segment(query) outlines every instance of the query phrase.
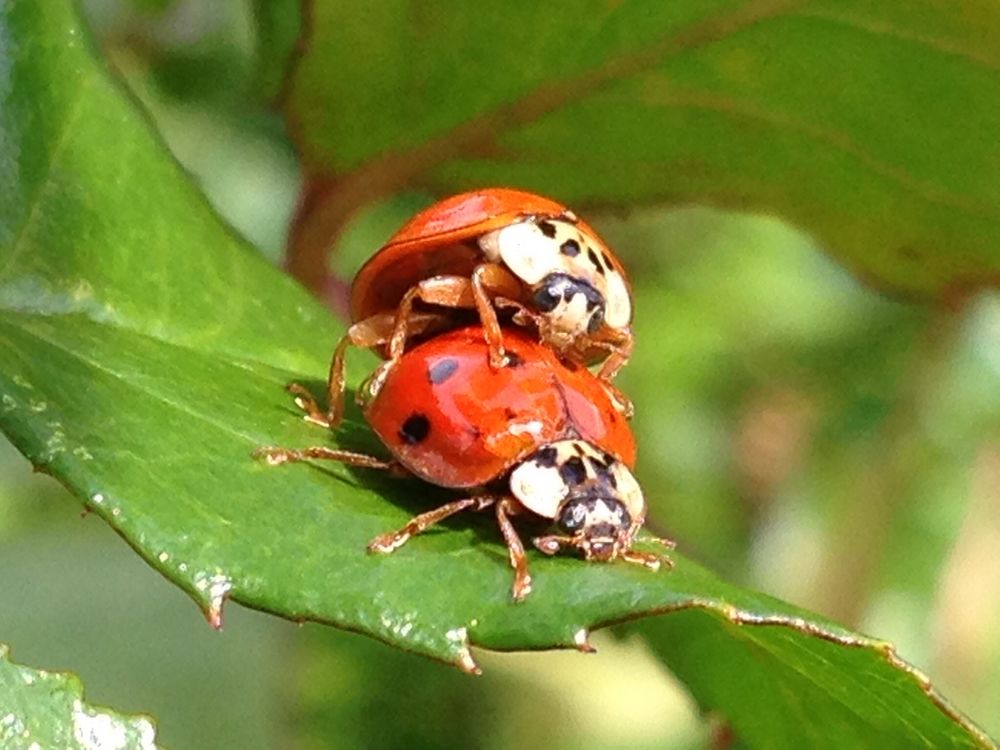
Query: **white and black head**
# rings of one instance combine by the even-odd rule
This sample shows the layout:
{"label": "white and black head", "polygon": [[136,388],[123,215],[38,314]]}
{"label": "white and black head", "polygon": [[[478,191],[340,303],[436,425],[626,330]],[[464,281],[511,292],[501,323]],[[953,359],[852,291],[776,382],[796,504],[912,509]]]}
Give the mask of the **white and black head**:
{"label": "white and black head", "polygon": [[531,305],[542,317],[556,344],[569,345],[578,337],[596,335],[606,328],[618,333],[627,329],[631,321],[632,311],[631,295],[623,275],[616,267],[600,239],[578,227],[571,217],[555,218],[527,218],[480,237],[479,244],[488,259],[505,265],[529,287]]}
{"label": "white and black head", "polygon": [[565,537],[547,537],[540,541],[555,546],[551,549],[540,546],[546,552],[555,552],[561,543],[578,547],[588,560],[613,560],[630,547],[633,535],[645,518],[645,504],[641,490],[630,470],[622,462],[586,441],[570,439],[549,444],[538,450],[515,468],[510,477],[510,491],[525,507],[541,516],[553,519]]}

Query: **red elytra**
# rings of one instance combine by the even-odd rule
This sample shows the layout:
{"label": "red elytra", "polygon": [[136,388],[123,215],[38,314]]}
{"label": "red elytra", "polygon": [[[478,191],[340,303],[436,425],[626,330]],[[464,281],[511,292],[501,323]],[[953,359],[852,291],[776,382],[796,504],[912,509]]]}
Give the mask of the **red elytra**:
{"label": "red elytra", "polygon": [[[483,256],[479,248],[468,241],[527,216],[559,218],[570,211],[560,203],[536,194],[508,188],[489,188],[462,193],[442,200],[417,214],[401,227],[359,271],[352,282],[350,307],[352,320],[359,321],[396,306],[409,288],[422,279],[445,274],[468,275]],[[579,226],[595,236],[594,230],[578,219]]]}
{"label": "red elytra", "polygon": [[570,437],[586,440],[629,466],[634,468],[636,448],[633,435],[624,416],[615,408],[602,382],[585,368],[562,362],[551,350],[521,330],[505,330],[505,344],[514,364],[496,370],[489,365],[487,345],[480,327],[471,326],[443,333],[409,350],[390,371],[376,396],[364,407],[364,415],[385,445],[408,470],[429,482],[451,488],[477,487],[501,476],[512,465],[542,445]]}

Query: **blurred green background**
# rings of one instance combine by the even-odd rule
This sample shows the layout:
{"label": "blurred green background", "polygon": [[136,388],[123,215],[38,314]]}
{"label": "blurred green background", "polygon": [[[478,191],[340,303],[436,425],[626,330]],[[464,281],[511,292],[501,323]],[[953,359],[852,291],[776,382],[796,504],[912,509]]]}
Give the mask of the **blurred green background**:
{"label": "blurred green background", "polygon": [[[587,215],[623,259],[636,281],[638,349],[619,383],[635,400],[640,479],[657,500],[650,524],[721,574],[890,640],[954,702],[993,734],[1000,734],[1000,318],[1000,295],[983,295],[959,312],[893,302],[861,286],[800,233],[772,218],[691,209],[644,210],[626,217]],[[472,681],[453,669],[388,649],[367,639],[317,626],[302,627],[230,606],[224,633],[211,632],[190,600],[148,568],[97,519],[81,519],[78,503],[49,478],[32,475],[27,462],[6,445],[0,448],[0,559],[5,597],[20,607],[0,606],[0,635],[18,662],[79,673],[93,702],[155,715],[164,746],[228,748],[415,747],[704,747],[715,729],[712,718],[700,717],[682,687],[626,632],[598,635],[599,654],[480,654],[486,677]],[[166,140],[224,217],[277,263],[300,182],[295,156],[256,67],[253,3],[100,0],[84,4],[106,53],[147,107]],[[344,280],[400,223],[434,196],[405,194],[358,215],[334,255],[334,268]],[[619,718],[611,727],[600,716],[610,704]]]}

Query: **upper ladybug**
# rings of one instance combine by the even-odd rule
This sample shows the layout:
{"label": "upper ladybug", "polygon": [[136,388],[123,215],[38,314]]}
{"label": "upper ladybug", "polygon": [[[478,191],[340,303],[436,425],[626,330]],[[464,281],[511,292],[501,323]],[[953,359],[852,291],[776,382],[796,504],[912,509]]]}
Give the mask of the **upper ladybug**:
{"label": "upper ladybug", "polygon": [[[464,193],[442,200],[413,217],[360,269],[352,284],[350,309],[354,323],[335,351],[330,371],[328,424],[336,424],[342,412],[344,355],[348,346],[378,347],[390,366],[401,358],[409,336],[447,329],[464,321],[458,310],[476,310],[482,324],[492,367],[502,367],[507,361],[497,309],[512,311],[513,323],[536,328],[540,340],[569,361],[587,364],[603,363],[598,375],[607,384],[628,360],[633,347],[631,294],[623,267],[593,229],[564,206],[539,195],[506,188],[490,188]],[[608,391],[624,414],[631,414],[631,403],[609,383]]]}

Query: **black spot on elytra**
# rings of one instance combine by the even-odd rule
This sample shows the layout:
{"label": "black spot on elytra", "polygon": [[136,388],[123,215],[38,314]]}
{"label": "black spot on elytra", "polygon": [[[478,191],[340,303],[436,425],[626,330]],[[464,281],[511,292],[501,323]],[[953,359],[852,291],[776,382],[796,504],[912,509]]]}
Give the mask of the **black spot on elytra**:
{"label": "black spot on elytra", "polygon": [[600,256],[605,266],[608,271],[612,271],[613,267],[612,263],[609,257],[606,252],[602,251],[601,252]]}
{"label": "black spot on elytra", "polygon": [[514,420],[517,416],[515,411],[509,407],[504,407],[504,418],[509,421]]}
{"label": "black spot on elytra", "polygon": [[516,352],[508,350],[506,354],[508,361],[507,366],[513,368],[521,366],[524,362],[523,358]]}
{"label": "black spot on elytra", "polygon": [[565,462],[559,469],[561,478],[567,485],[574,486],[580,484],[586,480],[586,470],[581,458],[577,457],[572,457]]}
{"label": "black spot on elytra", "polygon": [[459,366],[458,360],[454,358],[446,358],[436,362],[429,367],[428,374],[429,379],[432,384],[440,384],[446,381],[455,374]]}
{"label": "black spot on elytra", "polygon": [[540,230],[544,236],[550,239],[555,238],[557,231],[556,226],[552,223],[548,221],[543,221],[538,224]]}
{"label": "black spot on elytra", "polygon": [[427,416],[419,413],[415,413],[408,417],[400,428],[399,433],[400,438],[406,443],[410,445],[416,444],[424,440],[428,435],[430,431],[430,422]]}
{"label": "black spot on elytra", "polygon": [[580,251],[580,247],[578,242],[572,239],[569,239],[560,246],[560,252],[569,257],[574,257],[578,255]]}
{"label": "black spot on elytra", "polygon": [[550,446],[541,449],[534,455],[533,459],[539,466],[549,468],[556,466],[558,455],[555,447]]}

